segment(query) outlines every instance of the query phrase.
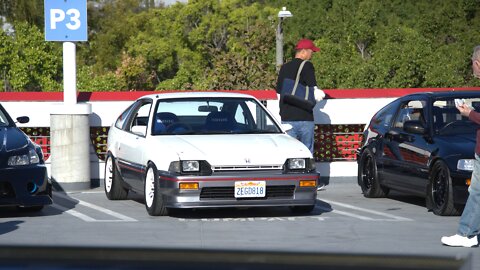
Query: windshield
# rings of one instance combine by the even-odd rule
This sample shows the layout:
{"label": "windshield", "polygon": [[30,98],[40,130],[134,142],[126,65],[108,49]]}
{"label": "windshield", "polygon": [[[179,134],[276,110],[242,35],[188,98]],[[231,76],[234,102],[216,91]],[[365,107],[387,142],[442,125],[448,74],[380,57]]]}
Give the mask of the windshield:
{"label": "windshield", "polygon": [[159,100],[156,107],[152,125],[152,135],[193,134],[247,134],[270,133],[281,133],[280,129],[267,112],[256,100],[243,98],[197,98],[185,99],[177,99]]}
{"label": "windshield", "polygon": [[[449,98],[447,99],[442,99],[436,100],[433,104],[432,112],[433,114],[433,126],[435,134],[444,135],[471,134],[474,134],[476,129],[478,126],[467,118],[469,117],[462,116],[459,111],[456,107],[454,98]],[[457,98],[457,100],[460,100],[476,110],[477,112],[480,108],[480,98],[477,97],[473,98]]]}

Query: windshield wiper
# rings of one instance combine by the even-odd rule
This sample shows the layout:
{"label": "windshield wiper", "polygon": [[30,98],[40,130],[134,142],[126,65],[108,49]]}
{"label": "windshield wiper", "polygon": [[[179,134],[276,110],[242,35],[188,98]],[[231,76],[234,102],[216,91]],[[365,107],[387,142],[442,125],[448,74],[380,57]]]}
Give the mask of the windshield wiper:
{"label": "windshield wiper", "polygon": [[239,131],[234,133],[243,134],[272,134],[272,133],[274,134],[281,133],[278,131],[262,130],[248,130],[244,131]]}
{"label": "windshield wiper", "polygon": [[232,131],[219,131],[214,130],[210,131],[201,131],[197,133],[199,134],[233,134],[236,132]]}

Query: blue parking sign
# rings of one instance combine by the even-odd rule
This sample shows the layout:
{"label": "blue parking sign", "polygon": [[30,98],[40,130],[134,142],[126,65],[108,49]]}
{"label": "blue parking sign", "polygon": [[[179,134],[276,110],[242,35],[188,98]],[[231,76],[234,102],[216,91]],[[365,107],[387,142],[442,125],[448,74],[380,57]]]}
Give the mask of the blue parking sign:
{"label": "blue parking sign", "polygon": [[87,30],[87,0],[44,0],[45,28],[45,41],[87,41],[88,37]]}

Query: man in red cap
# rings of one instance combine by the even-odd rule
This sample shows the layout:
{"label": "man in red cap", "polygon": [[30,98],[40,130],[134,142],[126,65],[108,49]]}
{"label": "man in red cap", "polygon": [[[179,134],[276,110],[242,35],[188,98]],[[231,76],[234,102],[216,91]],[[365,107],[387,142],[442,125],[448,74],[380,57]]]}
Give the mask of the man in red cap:
{"label": "man in red cap", "polygon": [[[295,48],[296,52],[295,57],[292,61],[284,64],[280,69],[277,82],[276,91],[280,96],[280,100],[279,104],[282,123],[289,124],[293,127],[286,132],[291,136],[301,141],[310,150],[313,155],[314,151],[314,123],[313,108],[316,102],[322,100],[325,96],[324,92],[318,88],[315,76],[315,72],[313,64],[309,62],[314,52],[318,52],[320,49],[314,45],[312,41],[308,39],[302,39],[297,44]],[[305,95],[305,100],[300,99],[291,92],[299,85],[307,89],[303,95],[295,94],[299,96]]]}

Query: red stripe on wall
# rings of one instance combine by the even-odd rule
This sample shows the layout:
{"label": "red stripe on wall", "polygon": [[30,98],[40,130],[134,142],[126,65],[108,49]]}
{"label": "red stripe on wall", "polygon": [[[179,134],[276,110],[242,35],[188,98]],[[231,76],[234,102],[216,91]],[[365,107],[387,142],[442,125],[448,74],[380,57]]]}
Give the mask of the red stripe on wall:
{"label": "red stripe on wall", "polygon": [[[332,89],[324,90],[329,99],[375,98],[393,98],[402,96],[408,94],[423,92],[452,91],[458,91],[469,90],[480,91],[480,87],[463,87],[459,88],[397,88],[375,89]],[[176,90],[170,90],[168,91],[142,91],[120,92],[79,92],[77,98],[78,102],[93,101],[132,101],[149,94],[180,92]],[[0,101],[63,101],[63,92],[0,92]],[[276,100],[277,96],[275,90],[220,90],[220,92],[231,92],[247,94],[251,95],[260,100]]]}
{"label": "red stripe on wall", "polygon": [[374,89],[336,89],[324,90],[328,98],[340,99],[353,98],[393,98],[415,93],[424,92],[429,92],[452,91],[465,91],[469,90],[480,91],[480,87],[462,87],[460,88],[396,88]]}
{"label": "red stripe on wall", "polygon": [[[142,91],[120,92],[79,92],[76,99],[80,102],[89,101],[133,101],[145,95],[178,92],[180,91],[173,90],[169,91]],[[0,92],[0,101],[63,101],[63,92]],[[272,90],[223,90],[219,92],[232,92],[252,95],[253,96],[260,100],[273,100],[277,99],[276,92]]]}

